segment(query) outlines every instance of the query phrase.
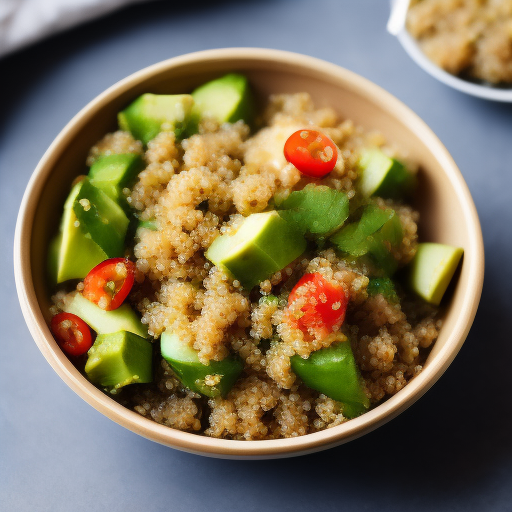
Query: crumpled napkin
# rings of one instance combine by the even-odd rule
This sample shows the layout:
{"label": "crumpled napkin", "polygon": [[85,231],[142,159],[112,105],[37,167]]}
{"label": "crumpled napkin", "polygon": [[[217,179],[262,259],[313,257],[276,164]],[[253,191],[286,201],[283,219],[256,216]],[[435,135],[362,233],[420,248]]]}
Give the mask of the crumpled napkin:
{"label": "crumpled napkin", "polygon": [[100,16],[126,5],[145,0],[0,0],[0,56],[4,55],[59,31],[66,29],[78,24]]}

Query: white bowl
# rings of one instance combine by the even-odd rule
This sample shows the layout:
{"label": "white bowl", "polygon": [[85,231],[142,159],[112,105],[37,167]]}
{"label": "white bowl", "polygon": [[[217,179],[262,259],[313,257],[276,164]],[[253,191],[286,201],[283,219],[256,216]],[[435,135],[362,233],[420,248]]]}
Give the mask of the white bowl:
{"label": "white bowl", "polygon": [[436,79],[453,88],[470,95],[489,100],[504,102],[512,102],[512,86],[505,88],[490,85],[474,83],[458,77],[447,72],[432,62],[423,52],[416,41],[405,28],[405,14],[409,4],[406,0],[396,0],[392,3],[390,20],[388,23],[388,29],[392,34],[396,36],[403,47],[412,59],[424,70]]}

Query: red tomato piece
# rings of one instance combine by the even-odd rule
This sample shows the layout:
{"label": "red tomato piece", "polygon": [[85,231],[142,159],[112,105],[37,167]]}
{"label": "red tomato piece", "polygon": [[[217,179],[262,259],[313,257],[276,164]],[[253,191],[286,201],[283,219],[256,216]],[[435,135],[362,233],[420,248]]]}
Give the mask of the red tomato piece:
{"label": "red tomato piece", "polygon": [[51,329],[55,337],[57,342],[64,352],[72,356],[79,356],[87,352],[93,343],[90,328],[81,318],[71,313],[61,312],[54,316],[51,321]]}
{"label": "red tomato piece", "polygon": [[325,135],[315,130],[303,129],[295,132],[288,138],[284,146],[284,155],[287,161],[293,164],[302,174],[315,178],[320,178],[326,175],[332,171],[336,163],[338,155],[338,151],[334,142]]}
{"label": "red tomato piece", "polygon": [[339,330],[344,320],[348,302],[348,298],[345,294],[343,287],[326,279],[319,273],[309,273],[302,277],[291,291],[288,301],[288,318],[300,328],[305,334],[309,334],[318,339],[322,339],[332,332]]}
{"label": "red tomato piece", "polygon": [[116,309],[121,305],[128,295],[134,283],[135,267],[134,263],[126,258],[112,258],[104,261],[92,269],[84,279],[84,283],[83,296],[103,309],[108,311]]}

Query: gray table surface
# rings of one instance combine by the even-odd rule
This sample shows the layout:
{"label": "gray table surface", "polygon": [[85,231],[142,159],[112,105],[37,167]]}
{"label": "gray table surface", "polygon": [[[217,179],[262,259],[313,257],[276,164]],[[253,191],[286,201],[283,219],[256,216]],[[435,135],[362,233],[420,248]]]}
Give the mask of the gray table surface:
{"label": "gray table surface", "polygon": [[[2,104],[0,119],[0,234],[5,249],[0,260],[0,317],[3,331],[0,346],[0,511],[187,511],[332,510],[399,511],[512,510],[512,417],[509,391],[512,344],[509,327],[512,307],[510,254],[512,250],[512,106],[470,98],[439,83],[419,69],[385,30],[389,4],[384,0],[288,0],[197,2],[177,7],[168,2],[136,6],[58,36],[0,61]],[[26,183],[43,152],[70,118],[101,91],[132,72],[160,60],[196,50],[233,46],[256,46],[290,50],[322,58],[355,71],[384,87],[411,107],[432,127],[458,163],[473,195],[483,227],[487,260],[484,292],[476,320],[465,345],[451,367],[427,395],[398,418],[365,437],[330,451],[294,459],[271,461],[220,461],[182,453],[150,442],[116,425],[77,397],[50,368],[30,337],[17,301],[12,268],[12,244],[16,215]]]}

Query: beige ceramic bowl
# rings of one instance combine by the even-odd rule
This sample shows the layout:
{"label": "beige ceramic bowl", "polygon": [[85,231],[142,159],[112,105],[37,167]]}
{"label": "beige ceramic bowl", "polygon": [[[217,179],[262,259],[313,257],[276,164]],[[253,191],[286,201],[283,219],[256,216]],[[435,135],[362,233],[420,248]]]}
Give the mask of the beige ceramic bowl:
{"label": "beige ceramic bowl", "polygon": [[[475,316],[483,284],[484,258],[481,230],[474,204],[461,174],[445,148],[428,127],[409,109],[388,93],[363,78],[329,63],[292,53],[262,49],[223,49],[190,54],[159,63],[134,74],[102,93],[73,118],[48,149],[31,177],[21,205],[16,229],[14,253],[16,283],[22,310],[31,333],[44,356],[62,379],[80,396],[99,411],[123,426],[145,437],[168,446],[194,453],[227,458],[269,458],[302,454],[332,447],[356,438],[376,428],[402,412],[427,391],[448,367],[463,344]],[[224,73],[237,70],[247,75],[257,95],[262,99],[273,93],[310,92],[317,106],[333,106],[343,118],[349,118],[368,129],[379,129],[388,139],[406,150],[422,169],[421,192],[417,205],[421,213],[421,240],[441,242],[463,247],[465,251],[462,267],[447,306],[444,325],[422,373],[395,396],[362,416],[334,428],[296,438],[260,441],[240,441],[213,439],[179,431],[157,424],[118,404],[86,380],[59,349],[48,328],[50,295],[45,279],[45,258],[49,240],[56,230],[64,201],[73,178],[82,172],[88,149],[107,132],[116,130],[116,113],[143,92],[181,93]]]}

